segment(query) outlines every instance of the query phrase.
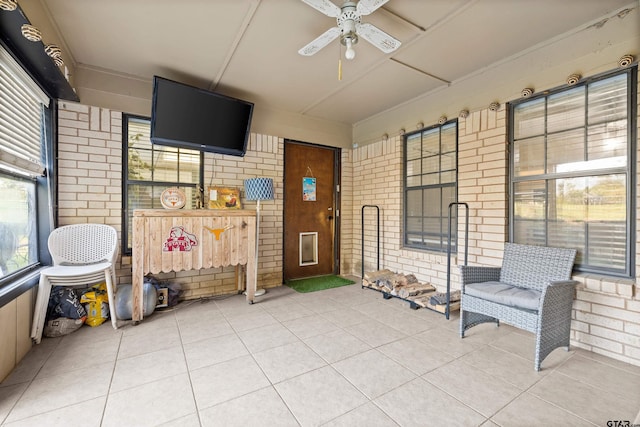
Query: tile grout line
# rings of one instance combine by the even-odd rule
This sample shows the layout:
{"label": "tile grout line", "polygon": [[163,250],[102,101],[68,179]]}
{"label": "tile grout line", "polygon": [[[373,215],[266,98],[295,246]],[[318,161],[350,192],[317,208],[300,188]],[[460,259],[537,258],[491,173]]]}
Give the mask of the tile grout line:
{"label": "tile grout line", "polygon": [[122,344],[122,340],[124,335],[124,331],[120,331],[118,342],[117,351],[116,349],[115,359],[112,370],[111,375],[109,382],[109,386],[108,386],[104,404],[102,409],[102,413],[100,417],[100,425],[103,425],[110,397],[111,397],[111,389],[113,382],[113,380],[118,363],[118,356]]}
{"label": "tile grout line", "polygon": [[191,369],[189,367],[189,363],[186,354],[184,346],[185,344],[183,340],[182,333],[180,326],[180,323],[174,312],[174,317],[178,331],[178,333],[180,340],[180,346],[184,360],[185,365],[187,373],[187,376],[189,380],[189,384],[194,405],[195,409],[196,416],[198,420],[199,425],[202,426],[202,421],[200,415],[200,411],[196,397],[191,373]]}
{"label": "tile grout line", "polygon": [[[302,425],[289,406],[280,394],[275,386],[271,380],[262,367],[255,358],[254,353],[249,349],[247,345],[238,332],[229,321],[225,313],[221,310],[222,314],[225,319],[229,324],[238,340],[242,343],[243,347],[247,350],[247,352],[251,357],[254,362],[269,383],[269,386],[264,387],[242,395],[230,399],[212,406],[213,407],[217,406],[224,403],[237,399],[260,390],[263,390],[269,387],[276,393],[291,415],[296,421],[300,427]],[[279,324],[283,327],[288,330],[279,320],[274,317],[263,308],[261,308],[262,311],[268,314],[276,320],[277,324]]]}

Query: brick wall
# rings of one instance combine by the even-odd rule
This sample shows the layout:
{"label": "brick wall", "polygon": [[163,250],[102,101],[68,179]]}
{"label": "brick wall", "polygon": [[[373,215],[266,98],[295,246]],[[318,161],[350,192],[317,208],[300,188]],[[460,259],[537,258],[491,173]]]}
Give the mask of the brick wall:
{"label": "brick wall", "polygon": [[[506,183],[508,158],[506,136],[505,114],[504,108],[496,112],[485,110],[472,113],[466,120],[460,120],[458,127],[459,137],[459,164],[458,171],[459,201],[469,204],[469,263],[499,265],[506,235]],[[361,207],[366,204],[378,205],[380,209],[381,249],[381,267],[395,271],[414,274],[419,280],[431,282],[441,290],[446,289],[447,269],[447,256],[442,254],[408,249],[402,247],[403,198],[402,136],[351,150],[353,162],[351,181],[359,183],[357,191],[353,191],[353,205],[351,209],[354,242],[350,248],[353,257],[351,273],[360,275],[362,262],[361,223]],[[368,208],[365,212],[365,239],[364,249],[365,271],[375,271],[377,256],[375,210]],[[457,268],[451,268],[452,286],[459,288]],[[463,220],[458,235],[464,236]],[[461,256],[464,241],[460,239]],[[465,213],[460,207],[460,215]],[[454,256],[452,264],[457,263]]]}
{"label": "brick wall", "polygon": [[[122,188],[121,182],[122,170],[122,114],[111,111],[70,102],[60,102],[58,114],[58,149],[57,156],[58,166],[57,170],[58,184],[58,215],[59,225],[94,222],[108,224],[114,226],[118,232],[119,240],[121,236]],[[130,271],[121,268],[118,261],[117,276],[130,276]]]}
{"label": "brick wall", "polygon": [[[380,206],[380,267],[416,275],[419,280],[431,282],[442,291],[446,285],[446,255],[402,248],[402,137],[398,137],[342,152],[341,217],[341,273],[360,275],[362,266],[361,208],[364,204]],[[59,216],[61,224],[95,221],[111,224],[121,231],[121,128],[121,113],[72,103],[65,102],[60,104],[59,127]],[[504,243],[507,239],[507,203],[508,162],[505,108],[494,112],[483,110],[475,112],[459,122],[459,200],[469,203],[470,218],[469,237],[469,264],[500,265]],[[572,344],[640,366],[640,300],[634,280],[618,280],[590,275],[580,275],[575,278],[580,282],[574,307],[572,329]],[[276,189],[276,200],[262,203],[259,267],[259,286],[270,287],[280,285],[282,277],[283,207],[283,138],[252,134],[245,158],[207,154],[205,158],[205,185],[241,186],[245,178],[259,176],[273,177]],[[187,298],[235,292],[235,270],[231,268],[171,273],[159,278],[173,278],[183,284]],[[375,270],[377,255],[375,209],[365,211],[365,236],[364,253],[365,271]],[[119,283],[130,283],[130,258],[125,256],[118,268]],[[452,286],[458,289],[457,261],[453,259]],[[255,203],[245,202],[245,208],[254,209]]]}
{"label": "brick wall", "polygon": [[[58,216],[60,225],[91,222],[114,225],[121,239],[122,223],[122,116],[121,112],[69,102],[61,102],[59,106],[58,130],[59,134],[58,157]],[[205,185],[233,186],[243,188],[243,179],[257,176],[273,178],[277,200],[261,202],[261,214],[258,279],[259,287],[271,287],[280,285],[282,280],[282,252],[283,224],[282,220],[283,170],[283,139],[271,136],[251,134],[247,152],[244,158],[205,153]],[[170,279],[180,283],[187,299],[237,292],[234,266],[225,268],[178,272],[158,275],[158,279]],[[117,274],[119,283],[131,283],[131,258],[126,256],[118,258]],[[244,202],[244,209],[255,209],[255,202]]]}
{"label": "brick wall", "polygon": [[354,200],[353,177],[354,172],[352,156],[353,150],[342,150],[341,155],[341,177],[340,184],[341,188],[340,195],[340,270],[341,274],[350,274],[357,269],[354,264],[353,247],[355,240],[354,216],[352,212],[354,208]]}
{"label": "brick wall", "polygon": [[[364,272],[377,270],[378,249],[380,253],[380,267],[399,272],[415,274],[418,279],[444,288],[446,284],[446,256],[422,251],[408,250],[402,247],[403,204],[402,181],[402,137],[397,136],[352,150],[352,168],[350,177],[352,198],[352,204],[349,210],[343,205],[343,210],[352,216],[348,226],[352,227],[349,232],[353,239],[349,252],[342,250],[343,257],[351,256],[349,273],[360,276],[362,270],[363,250],[364,248]],[[376,208],[366,208],[364,214],[364,245],[362,245],[362,209],[363,205],[373,205],[378,207],[380,216],[380,244],[378,248]],[[343,218],[343,228],[347,226]],[[346,242],[341,245],[344,250]]]}
{"label": "brick wall", "polygon": [[[470,113],[466,119],[460,119],[458,124],[459,140],[458,200],[469,205],[469,264],[500,265],[502,253],[507,236],[507,200],[508,160],[505,106],[494,112],[487,109]],[[459,235],[464,235],[461,227]],[[460,239],[461,249],[464,241]]]}
{"label": "brick wall", "polygon": [[[503,105],[497,112],[486,110],[473,112],[465,119],[459,119],[459,164],[458,173],[459,201],[468,203],[470,216],[469,235],[469,264],[500,266],[505,242],[508,238],[507,232],[508,204],[508,164],[506,111]],[[352,165],[348,177],[353,195],[350,211],[352,219],[348,224],[353,229],[342,233],[354,237],[349,250],[352,261],[342,263],[351,267],[349,272],[359,276],[361,272],[361,206],[365,204],[379,205],[381,213],[381,267],[406,274],[413,273],[419,280],[428,281],[444,291],[446,284],[446,255],[402,248],[402,139],[398,137],[386,142],[379,142],[352,150]],[[573,278],[579,282],[573,309],[571,337],[572,345],[640,366],[640,297],[634,280],[624,280],[601,276],[580,274]],[[365,271],[375,271],[376,255],[374,213],[365,216]],[[452,288],[460,289],[456,265],[462,262],[463,242],[461,238],[458,258],[452,260]],[[636,265],[640,268],[640,257],[636,250]],[[463,236],[462,220],[458,235]],[[636,227],[640,236],[640,221]]]}

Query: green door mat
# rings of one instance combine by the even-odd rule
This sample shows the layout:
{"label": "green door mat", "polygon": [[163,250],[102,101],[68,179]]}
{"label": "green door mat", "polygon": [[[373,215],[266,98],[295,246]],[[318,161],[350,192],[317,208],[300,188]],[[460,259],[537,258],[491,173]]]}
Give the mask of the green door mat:
{"label": "green door mat", "polygon": [[289,280],[285,284],[298,292],[303,293],[311,292],[353,284],[356,282],[336,275],[327,275],[325,276],[321,276],[309,278]]}

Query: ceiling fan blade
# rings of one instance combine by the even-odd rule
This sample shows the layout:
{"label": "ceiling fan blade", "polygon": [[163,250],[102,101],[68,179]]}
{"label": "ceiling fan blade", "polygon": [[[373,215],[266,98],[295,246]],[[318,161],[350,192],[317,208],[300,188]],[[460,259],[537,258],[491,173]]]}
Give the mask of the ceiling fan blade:
{"label": "ceiling fan blade", "polygon": [[368,15],[370,14],[385,4],[389,0],[360,0],[356,7],[356,12],[362,15]]}
{"label": "ceiling fan blade", "polygon": [[341,15],[341,9],[329,0],[301,0],[305,3],[319,11],[327,16],[336,18]]}
{"label": "ceiling fan blade", "polygon": [[385,53],[389,53],[395,51],[401,44],[401,42],[373,25],[368,23],[363,23],[359,24],[356,24],[356,31],[358,36],[366,40]]}
{"label": "ceiling fan blade", "polygon": [[313,55],[335,39],[340,35],[341,31],[338,27],[333,27],[299,50],[298,52],[300,55],[309,56]]}

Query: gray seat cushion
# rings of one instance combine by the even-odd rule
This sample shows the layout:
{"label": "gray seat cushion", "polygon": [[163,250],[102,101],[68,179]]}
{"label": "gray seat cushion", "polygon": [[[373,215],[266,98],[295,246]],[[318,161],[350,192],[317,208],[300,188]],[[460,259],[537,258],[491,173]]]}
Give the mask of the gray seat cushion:
{"label": "gray seat cushion", "polygon": [[522,288],[496,281],[488,281],[490,282],[476,283],[465,285],[465,294],[466,294],[501,304],[524,309],[537,311],[539,307],[539,303],[541,296],[541,292],[533,289]]}

